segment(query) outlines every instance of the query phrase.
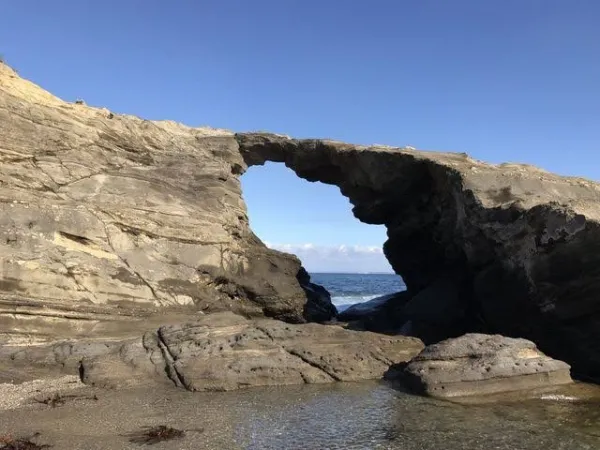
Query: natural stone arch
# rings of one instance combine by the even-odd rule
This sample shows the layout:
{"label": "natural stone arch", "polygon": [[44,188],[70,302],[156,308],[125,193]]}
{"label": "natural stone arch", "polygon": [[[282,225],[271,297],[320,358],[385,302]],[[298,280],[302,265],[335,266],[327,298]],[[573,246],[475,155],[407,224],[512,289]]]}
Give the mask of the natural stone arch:
{"label": "natural stone arch", "polygon": [[[353,211],[357,218],[366,223],[386,225],[389,238],[384,246],[385,254],[396,273],[404,278],[410,296],[431,306],[438,304],[463,308],[466,315],[445,332],[452,333],[481,330],[531,338],[552,354],[572,362],[576,370],[600,376],[600,299],[600,284],[594,281],[600,259],[599,246],[600,190],[596,184],[584,180],[556,176],[531,166],[514,164],[492,165],[477,161],[464,154],[424,152],[380,146],[365,147],[324,140],[296,140],[285,136],[260,133],[236,134],[244,162],[250,166],[270,161],[282,162],[299,176],[308,180],[337,185],[354,206]],[[449,303],[442,296],[455,296]]]}
{"label": "natural stone arch", "polygon": [[[362,222],[384,224],[390,235],[384,251],[392,266],[405,279],[413,315],[421,306],[443,315],[463,308],[468,314],[443,336],[476,328],[531,338],[553,356],[572,362],[576,370],[600,377],[600,185],[581,179],[560,177],[526,165],[487,165],[460,154],[422,152],[378,146],[364,147],[323,140],[299,140],[261,133],[235,134],[227,130],[188,127],[170,121],[154,122],[101,109],[61,101],[0,63],[0,343],[28,344],[82,336],[101,336],[106,324],[141,322],[159,306],[190,307],[196,312],[231,311],[248,316],[266,316],[293,322],[331,319],[332,311],[325,294],[311,283],[298,258],[266,248],[249,227],[239,177],[248,165],[279,160],[305,179],[337,185],[354,205],[354,213]],[[439,303],[451,291],[456,302]]]}

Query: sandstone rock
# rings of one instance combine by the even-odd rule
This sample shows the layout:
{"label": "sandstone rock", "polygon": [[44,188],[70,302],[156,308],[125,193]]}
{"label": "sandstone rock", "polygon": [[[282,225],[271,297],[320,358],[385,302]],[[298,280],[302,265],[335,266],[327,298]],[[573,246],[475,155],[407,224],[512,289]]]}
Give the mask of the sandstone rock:
{"label": "sandstone rock", "polygon": [[230,390],[251,386],[333,382],[381,378],[391,364],[409,360],[424,347],[418,339],[400,336],[392,337],[366,332],[350,331],[334,325],[309,324],[295,325],[268,319],[249,320],[231,313],[217,313],[185,324],[160,327],[157,331],[146,333],[142,338],[130,341],[102,355],[84,358],[82,362],[82,380],[88,384],[104,387],[119,387],[153,383],[171,383],[191,391]]}
{"label": "sandstone rock", "polygon": [[206,312],[230,310],[249,315],[265,315],[295,322],[328,320],[336,313],[327,296],[315,287],[295,256],[270,250],[251,232],[238,178],[245,166],[232,132],[208,128],[191,128],[171,122],[153,122],[82,105],[66,103],[20,77],[8,67],[0,63],[0,343],[29,344],[85,335],[102,323],[124,321],[160,307],[191,305]]}
{"label": "sandstone rock", "polygon": [[[279,135],[260,133],[239,134],[208,128],[192,128],[166,121],[154,122],[83,105],[67,104],[0,65],[0,341],[26,343],[86,334],[109,321],[124,321],[150,308],[187,304],[208,312],[230,310],[249,316],[264,315],[292,322],[329,319],[334,311],[321,290],[308,285],[298,258],[267,249],[250,229],[238,179],[248,166],[269,162],[283,162],[304,179],[337,185],[353,204],[355,217],[366,223],[386,225],[389,238],[383,249],[394,270],[404,278],[410,298],[422,298],[432,313],[397,324],[428,340],[479,330],[532,339],[551,356],[568,361],[576,372],[600,378],[600,185],[587,180],[557,176],[532,166],[516,164],[490,165],[461,154],[438,153],[381,146],[358,146],[327,140],[298,140]],[[443,300],[435,294],[440,279],[453,289]],[[454,304],[442,327],[436,321]],[[410,307],[418,314],[420,300]]]}
{"label": "sandstone rock", "polygon": [[564,362],[552,359],[540,352],[533,343],[524,339],[507,338],[499,335],[468,334],[459,338],[450,339],[428,346],[408,364],[404,370],[408,383],[416,390],[435,397],[455,397],[490,394],[538,388],[571,383],[570,366]]}

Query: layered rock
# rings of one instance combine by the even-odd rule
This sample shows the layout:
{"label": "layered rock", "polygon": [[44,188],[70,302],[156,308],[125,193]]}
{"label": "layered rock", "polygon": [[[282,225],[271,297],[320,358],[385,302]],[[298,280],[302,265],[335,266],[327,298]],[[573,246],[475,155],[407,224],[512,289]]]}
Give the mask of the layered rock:
{"label": "layered rock", "polygon": [[207,128],[190,128],[171,122],[153,122],[79,104],[66,103],[21,78],[8,67],[0,63],[0,342],[31,343],[60,337],[86,335],[100,323],[132,319],[158,307],[188,305],[204,311],[232,310],[249,315],[265,315],[294,322],[329,319],[336,312],[326,293],[314,286],[296,257],[270,250],[250,231],[246,209],[241,193],[239,177],[245,166],[232,132]]}
{"label": "layered rock", "polygon": [[463,397],[558,386],[571,383],[570,366],[564,362],[552,359],[540,352],[532,342],[524,339],[507,338],[499,335],[468,334],[459,338],[449,339],[427,347],[404,368],[405,379],[415,390],[436,397]]}
{"label": "layered rock", "polygon": [[558,176],[532,166],[517,164],[492,165],[477,161],[465,154],[428,152],[380,146],[357,146],[329,140],[298,140],[279,135],[252,133],[235,135],[247,165],[262,164],[266,161],[282,162],[304,179],[337,185],[352,204],[355,216],[365,223],[386,225],[388,232],[384,252],[395,271],[403,277],[411,297],[417,299],[403,317],[405,324],[428,342],[474,330],[531,338],[550,354],[573,364],[574,370],[600,377],[600,284],[597,269],[600,263],[600,186],[588,180]]}
{"label": "layered rock", "polygon": [[81,366],[82,380],[87,384],[111,388],[153,383],[172,383],[189,391],[230,390],[253,386],[352,381],[381,378],[390,365],[409,360],[424,347],[419,340],[403,336],[390,337],[372,333],[346,330],[339,326],[315,324],[294,325],[270,319],[249,320],[231,313],[218,313],[183,324],[166,326],[144,334],[142,338],[119,345],[98,356],[83,358]]}
{"label": "layered rock", "polygon": [[247,315],[265,315],[291,321],[328,320],[335,312],[323,291],[311,285],[297,258],[267,249],[250,230],[238,178],[248,167],[268,161],[283,162],[304,179],[337,185],[353,204],[355,216],[363,222],[386,225],[389,238],[383,249],[394,270],[405,278],[409,300],[398,316],[398,329],[408,329],[430,342],[476,329],[533,339],[545,352],[571,363],[575,371],[600,376],[600,283],[597,271],[600,261],[600,186],[584,179],[560,177],[530,166],[514,164],[489,165],[462,154],[428,152],[380,146],[359,146],[324,140],[297,140],[284,136],[259,133],[234,134],[223,130],[187,127],[171,122],[154,122],[59,100],[0,64],[0,338],[14,342],[33,342],[62,335],[85,334],[106,321],[126,319],[154,307],[187,304],[206,311],[232,310]]}

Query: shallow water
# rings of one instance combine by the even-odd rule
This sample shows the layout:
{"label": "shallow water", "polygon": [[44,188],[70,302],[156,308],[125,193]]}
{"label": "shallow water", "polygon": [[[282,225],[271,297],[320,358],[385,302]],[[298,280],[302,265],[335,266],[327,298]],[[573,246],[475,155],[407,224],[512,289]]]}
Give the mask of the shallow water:
{"label": "shallow water", "polygon": [[184,439],[159,444],[152,447],[158,449],[330,449],[477,450],[557,450],[600,449],[600,404],[563,401],[538,400],[509,404],[461,405],[406,394],[382,383],[369,382],[260,388],[224,393],[190,393],[174,390],[98,391],[99,401],[74,401],[62,407],[50,408],[40,404],[10,412],[0,412],[0,433],[24,434],[41,431],[41,441],[54,445],[53,449],[117,449],[140,448],[128,440],[128,435],[144,426],[164,424],[189,431]]}

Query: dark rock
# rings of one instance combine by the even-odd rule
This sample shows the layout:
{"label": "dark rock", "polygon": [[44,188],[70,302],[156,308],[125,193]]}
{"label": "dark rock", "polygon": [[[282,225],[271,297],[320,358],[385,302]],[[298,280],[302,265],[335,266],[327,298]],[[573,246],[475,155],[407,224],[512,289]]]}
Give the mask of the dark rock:
{"label": "dark rock", "polygon": [[350,306],[338,315],[338,320],[345,322],[352,322],[353,327],[359,327],[366,330],[385,333],[398,333],[404,320],[403,309],[406,302],[410,299],[410,295],[405,291],[391,294],[378,297],[372,300]]}
{"label": "dark rock", "polygon": [[428,346],[418,355],[407,364],[403,371],[407,382],[414,389],[427,395],[438,397],[456,397],[482,395],[555,386],[571,383],[570,366],[564,362],[552,359],[540,352],[533,343],[524,339],[507,338],[499,335],[469,334],[461,337],[447,340]]}
{"label": "dark rock", "polygon": [[[304,179],[337,185],[354,206],[354,216],[366,223],[386,225],[388,237],[383,250],[396,273],[403,277],[412,298],[423,292],[429,313],[423,317],[416,302],[409,307],[422,318],[409,320],[399,326],[430,341],[474,331],[483,331],[527,338],[535,341],[546,353],[571,363],[575,371],[600,378],[600,283],[596,268],[600,265],[600,187],[594,182],[578,178],[561,177],[531,166],[519,164],[490,165],[473,159],[464,154],[439,153],[378,146],[361,146],[326,140],[298,140],[279,135],[260,133],[248,133],[235,135],[247,165],[262,164],[267,161],[282,162]],[[431,321],[436,314],[443,319],[443,312],[452,312],[441,328]],[[436,286],[443,278],[452,289],[442,296]]]}
{"label": "dark rock", "polygon": [[146,333],[142,338],[125,342],[111,353],[82,359],[82,380],[88,384],[111,388],[156,383],[172,383],[190,391],[230,390],[253,386],[350,381],[381,378],[390,365],[409,360],[424,347],[418,339],[400,336],[392,337],[366,332],[350,331],[334,325],[308,324],[295,325],[268,319],[249,320],[231,313],[217,313],[185,324],[160,327],[157,331]]}

